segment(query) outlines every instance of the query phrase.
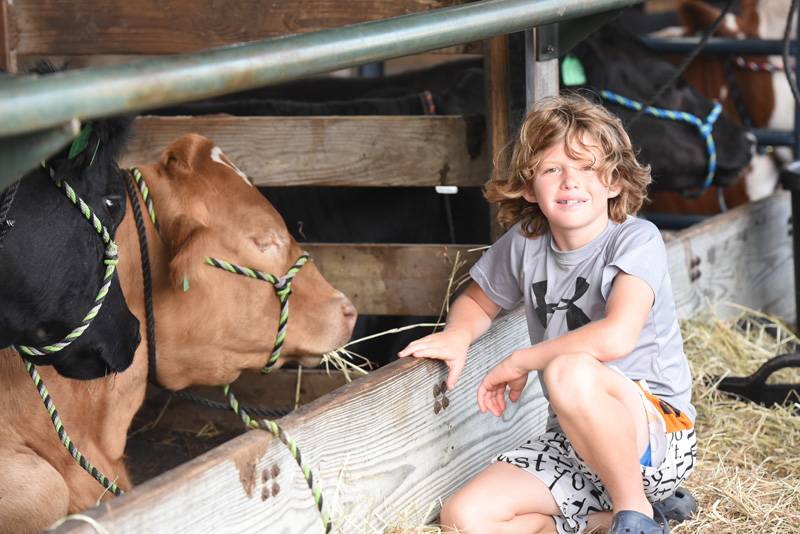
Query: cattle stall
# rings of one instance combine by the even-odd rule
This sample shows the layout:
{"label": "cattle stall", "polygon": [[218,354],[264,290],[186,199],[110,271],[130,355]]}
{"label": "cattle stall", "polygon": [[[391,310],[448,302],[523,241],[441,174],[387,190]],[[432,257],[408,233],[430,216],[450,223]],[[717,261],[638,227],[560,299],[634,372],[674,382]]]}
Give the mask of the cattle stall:
{"label": "cattle stall", "polygon": [[[279,422],[298,442],[305,458],[322,482],[322,491],[339,525],[352,525],[352,531],[375,531],[392,524],[401,516],[420,521],[431,518],[436,502],[476,473],[475,457],[483,458],[542,429],[546,410],[539,388],[529,387],[518,409],[500,421],[474,413],[471,392],[488,368],[527,340],[523,314],[519,309],[503,317],[471,348],[472,362],[463,375],[461,387],[450,394],[441,392],[446,370],[429,361],[396,362],[302,407]],[[470,124],[462,117],[142,117],[126,162],[149,161],[171,140],[190,130],[212,137],[259,186],[444,186],[477,187],[487,179],[493,154],[508,141],[507,96],[502,95],[506,43],[501,36],[474,45],[452,45],[444,52],[484,51],[492,79],[487,96],[490,110],[489,139],[478,154],[471,154],[465,142]],[[172,1],[175,13],[160,26],[147,8],[125,9],[123,2],[100,11],[89,1],[68,3],[18,0],[0,3],[0,63],[11,69],[25,56],[150,55],[189,53],[210,47],[313,31],[455,5],[458,0],[348,3],[320,2],[314,20],[297,17],[297,7],[286,2],[271,2],[271,17],[249,17],[245,7],[239,7],[245,27],[220,27],[219,8]],[[276,531],[309,532],[320,527],[310,494],[283,444],[259,432],[248,432],[88,513],[111,532],[244,530],[269,524]],[[754,205],[740,208],[677,235],[668,245],[671,273],[681,316],[687,317],[712,300],[731,300],[790,318],[794,316],[793,294],[772,280],[791,279],[792,261],[788,195],[780,194]],[[471,245],[374,244],[351,245],[308,244],[322,272],[334,285],[351,296],[362,314],[437,315],[447,291],[448,277],[458,251],[464,255]],[[57,531],[91,531],[90,527],[71,520]],[[87,21],[72,32],[61,31],[67,18]],[[309,159],[308,145],[324,148]],[[391,144],[379,134],[392,130]],[[550,91],[553,87],[539,86],[531,91]],[[124,16],[124,32],[115,27]]]}

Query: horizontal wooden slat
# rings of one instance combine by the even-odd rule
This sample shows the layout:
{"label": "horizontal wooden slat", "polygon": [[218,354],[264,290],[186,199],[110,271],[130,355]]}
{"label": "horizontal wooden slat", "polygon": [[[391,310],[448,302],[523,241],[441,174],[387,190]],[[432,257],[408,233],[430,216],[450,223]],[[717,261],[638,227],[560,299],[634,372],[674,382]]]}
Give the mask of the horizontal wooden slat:
{"label": "horizontal wooden slat", "polygon": [[27,55],[122,54],[168,54],[189,52],[207,48],[343,26],[460,4],[461,0],[397,0],[393,1],[351,0],[344,2],[337,0],[181,0],[162,1],[158,0],[127,1],[120,0],[15,0],[15,20],[19,37],[18,53]]}
{"label": "horizontal wooden slat", "polygon": [[796,311],[794,293],[793,258],[790,217],[791,211],[789,192],[781,192],[755,203],[749,204],[711,218],[680,233],[667,245],[670,272],[675,300],[680,317],[688,317],[714,302],[734,302],[777,315],[793,323]]}
{"label": "horizontal wooden slat", "polygon": [[465,273],[480,256],[481,252],[468,252],[482,245],[442,245],[310,244],[306,246],[325,278],[350,298],[361,314],[394,315],[419,315],[438,316],[447,291],[450,276],[458,254],[460,267],[457,276]]}
{"label": "horizontal wooden slat", "polygon": [[[432,405],[437,398],[432,387],[446,376],[446,367],[437,361],[397,361],[316,401],[280,422],[297,440],[305,459],[314,469],[329,507],[342,532],[380,532],[403,517],[410,526],[430,518],[429,506],[449,494],[480,470],[491,456],[542,430],[544,404],[538,383],[532,379],[519,406],[502,420],[477,413],[474,395],[477,384],[488,368],[515,348],[528,343],[523,309],[518,309],[495,322],[490,331],[471,347],[468,362],[457,389],[447,393],[449,408],[436,414]],[[87,513],[114,533],[164,531],[197,533],[257,529],[268,523],[271,531],[291,534],[323,531],[310,494],[284,446],[261,432],[250,432]],[[679,317],[687,317],[706,307],[706,298],[730,300],[777,313],[790,320],[794,317],[791,238],[788,234],[789,194],[781,193],[754,204],[740,207],[678,235],[667,244],[669,266]],[[91,526],[69,522],[58,532],[94,532]],[[276,480],[263,475],[276,464],[281,472]],[[270,495],[273,483],[280,485],[278,495]]]}
{"label": "horizontal wooden slat", "polygon": [[467,147],[468,124],[463,118],[451,116],[427,117],[387,116],[357,117],[248,117],[212,116],[203,118],[173,117],[144,117],[137,119],[135,136],[123,161],[123,165],[138,164],[155,161],[166,146],[182,134],[196,132],[213,139],[234,162],[258,185],[271,186],[306,185],[345,186],[386,186],[483,185],[487,179],[489,165],[483,146],[479,156],[471,160]]}

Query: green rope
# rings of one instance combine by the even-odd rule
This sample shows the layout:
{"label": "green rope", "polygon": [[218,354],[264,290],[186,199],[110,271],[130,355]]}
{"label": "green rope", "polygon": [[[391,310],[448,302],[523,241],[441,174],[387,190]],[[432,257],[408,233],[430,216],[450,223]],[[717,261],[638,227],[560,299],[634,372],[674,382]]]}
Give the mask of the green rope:
{"label": "green rope", "polygon": [[[269,373],[280,356],[285,339],[289,316],[288,307],[293,279],[309,258],[309,254],[305,251],[288,270],[284,276],[279,278],[271,274],[247,267],[241,266],[215,257],[205,257],[205,263],[228,272],[267,282],[274,286],[281,307],[279,318],[278,331],[272,352],[266,364],[261,371],[264,375]],[[240,405],[231,390],[231,384],[223,385],[223,391],[232,409],[248,428],[261,429],[270,432],[285,445],[300,468],[322,519],[326,534],[331,532],[333,525],[328,513],[324,509],[324,503],[321,491],[316,485],[311,469],[304,464],[300,451],[293,439],[289,437],[275,421],[266,419],[260,420],[251,417]],[[152,223],[158,229],[157,221],[152,197],[141,173],[137,168],[130,168],[131,172],[142,193]]]}
{"label": "green rope", "polygon": [[104,475],[80,453],[69,437],[64,427],[59,414],[50,395],[33,363],[27,361],[23,358],[26,368],[34,383],[42,399],[47,410],[53,425],[62,443],[70,454],[80,466],[92,476],[105,488],[110,492],[117,496],[123,493],[121,489]]}
{"label": "green rope", "polygon": [[99,312],[104,300],[108,293],[112,278],[118,262],[118,247],[111,238],[109,232],[87,204],[83,201],[66,181],[55,178],[52,168],[48,169],[55,185],[62,189],[67,197],[80,211],[93,227],[106,245],[104,261],[106,268],[102,284],[93,306],[78,326],[60,342],[38,348],[21,345],[12,346],[20,355],[42,399],[61,442],[77,463],[111,493],[117,496],[124,492],[115,483],[111,481],[83,456],[68,436],[54,403],[35,366],[37,358],[60,351],[68,346],[82,335]]}
{"label": "green rope", "polygon": [[40,348],[24,345],[14,345],[10,347],[23,355],[29,360],[37,364],[46,364],[44,357],[62,350],[79,338],[88,328],[91,323],[98,314],[108,293],[118,261],[118,248],[116,244],[111,238],[109,232],[92,210],[77,194],[74,190],[66,181],[55,178],[52,169],[49,169],[52,180],[65,194],[70,201],[77,207],[101,238],[106,247],[103,261],[106,267],[101,286],[91,308],[76,328],[61,340],[55,343]]}

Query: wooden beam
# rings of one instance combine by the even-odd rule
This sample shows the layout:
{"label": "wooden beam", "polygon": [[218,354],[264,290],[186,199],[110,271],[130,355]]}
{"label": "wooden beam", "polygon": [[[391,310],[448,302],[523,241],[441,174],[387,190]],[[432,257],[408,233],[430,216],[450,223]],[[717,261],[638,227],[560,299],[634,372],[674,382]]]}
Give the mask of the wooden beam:
{"label": "wooden beam", "polygon": [[17,45],[17,34],[14,23],[14,6],[10,0],[0,0],[0,70],[12,73],[17,72],[17,63],[16,59],[17,53],[16,49]]}
{"label": "wooden beam", "polygon": [[398,0],[390,2],[377,2],[373,0],[307,0],[300,3],[294,0],[224,0],[214,1],[172,0],[168,2],[157,0],[128,1],[122,0],[16,0],[19,35],[19,53],[27,55],[160,54],[185,53],[202,49],[336,27],[460,4],[462,0]]}
{"label": "wooden beam", "polygon": [[204,117],[142,117],[136,120],[136,133],[123,160],[123,165],[139,164],[157,160],[161,151],[180,135],[190,132],[200,133],[214,140],[236,164],[258,185],[269,186],[308,185],[341,186],[433,186],[438,185],[481,186],[485,181],[489,166],[484,149],[474,158],[470,157],[467,142],[469,125],[462,117],[450,116],[291,117],[236,117],[219,115]]}
{"label": "wooden beam", "polygon": [[669,266],[675,299],[680,317],[688,317],[714,302],[733,302],[779,316],[792,323],[795,317],[793,262],[790,196],[788,192],[780,192],[758,202],[745,205],[716,216],[677,234],[676,238],[667,244]]}
{"label": "wooden beam", "polygon": [[[546,408],[537,380],[530,380],[522,401],[502,420],[477,412],[474,393],[486,370],[515,349],[529,343],[523,309],[518,309],[500,318],[470,349],[468,362],[457,388],[447,393],[448,407],[441,411],[442,395],[434,388],[446,377],[447,369],[441,362],[400,360],[321,398],[279,422],[294,437],[321,486],[325,501],[342,532],[382,532],[401,518],[409,525],[419,525],[436,513],[438,503],[483,468],[492,456],[542,431]],[[121,496],[85,513],[116,534],[163,531],[211,532],[270,528],[276,532],[322,532],[321,524],[309,491],[284,446],[263,432],[252,431]],[[706,297],[726,299],[782,314],[786,319],[794,315],[791,238],[788,234],[789,193],[779,193],[758,203],[743,206],[682,233],[668,243],[669,268],[679,316],[685,318],[706,307]],[[68,522],[56,531],[90,533],[95,530],[86,523]],[[281,472],[276,479],[267,474],[276,464]]]}
{"label": "wooden beam", "polygon": [[396,315],[419,315],[438,316],[441,311],[457,255],[458,263],[455,280],[463,276],[482,253],[476,250],[482,245],[449,245],[307,244],[307,248],[321,272],[330,283],[349,297],[361,314]]}
{"label": "wooden beam", "polygon": [[[486,52],[484,59],[485,85],[487,104],[489,131],[489,154],[490,176],[494,176],[496,172],[501,172],[510,156],[509,152],[505,150],[510,140],[510,122],[509,118],[510,104],[509,48],[507,34],[487,40],[484,45]],[[502,235],[503,231],[496,219],[497,207],[494,203],[490,207],[490,235],[493,243]]]}

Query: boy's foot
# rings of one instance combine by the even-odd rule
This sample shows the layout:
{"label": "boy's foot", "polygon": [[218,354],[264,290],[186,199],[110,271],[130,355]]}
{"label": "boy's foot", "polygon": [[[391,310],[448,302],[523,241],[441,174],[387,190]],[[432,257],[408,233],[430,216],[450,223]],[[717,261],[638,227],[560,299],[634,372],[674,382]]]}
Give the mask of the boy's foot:
{"label": "boy's foot", "polygon": [[648,516],[639,512],[628,510],[623,510],[614,514],[611,527],[607,534],[669,534],[669,528],[666,520],[662,515],[663,525]]}
{"label": "boy's foot", "polygon": [[697,510],[697,502],[693,495],[686,489],[679,487],[673,495],[662,501],[653,504],[653,508],[658,508],[662,515],[668,520],[679,522],[685,521],[693,516]]}

